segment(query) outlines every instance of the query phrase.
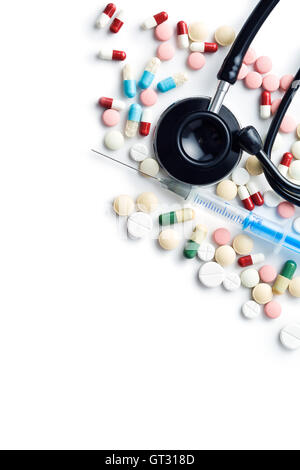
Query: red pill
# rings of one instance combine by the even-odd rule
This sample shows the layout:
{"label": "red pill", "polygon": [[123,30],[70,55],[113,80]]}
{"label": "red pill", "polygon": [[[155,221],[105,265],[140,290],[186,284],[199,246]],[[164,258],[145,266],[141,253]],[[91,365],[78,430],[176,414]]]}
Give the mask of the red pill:
{"label": "red pill", "polygon": [[101,97],[98,102],[101,107],[108,109],[113,109],[119,111],[123,110],[125,107],[126,106],[124,102],[111,98],[105,97]]}
{"label": "red pill", "polygon": [[262,119],[267,119],[271,117],[272,111],[271,113],[272,106],[272,102],[271,93],[267,91],[263,91],[261,96],[261,100],[260,115]]}
{"label": "red pill", "polygon": [[264,198],[257,187],[255,183],[251,182],[249,184],[248,182],[247,188],[250,194],[251,198],[255,205],[260,207],[260,206],[264,205]]}
{"label": "red pill", "polygon": [[245,208],[250,211],[253,211],[255,207],[248,190],[245,186],[240,186],[238,189],[238,193],[241,200]]}
{"label": "red pill", "polygon": [[101,29],[105,27],[114,14],[116,10],[116,8],[115,4],[111,3],[109,3],[105,8],[104,10],[99,16],[96,21],[96,27],[97,27]]}
{"label": "red pill", "polygon": [[242,257],[238,260],[238,264],[242,267],[247,267],[264,262],[265,258],[265,255],[263,254],[253,254],[255,255],[251,255]]}
{"label": "red pill", "polygon": [[123,10],[121,10],[116,17],[110,27],[110,31],[115,34],[118,33],[124,24],[125,15]]}
{"label": "red pill", "polygon": [[197,42],[193,42],[190,47],[191,51],[193,52],[210,53],[214,53],[218,51],[218,45],[217,43]]}
{"label": "red pill", "polygon": [[289,167],[290,167],[294,157],[292,153],[287,152],[287,153],[284,154],[282,159],[278,167],[278,169],[283,176],[286,177],[288,173]]}
{"label": "red pill", "polygon": [[187,25],[184,21],[180,21],[179,23],[178,21],[177,28],[178,44],[179,48],[183,49],[187,49],[189,46],[188,26]]}
{"label": "red pill", "polygon": [[140,135],[144,136],[148,136],[150,133],[151,126],[152,120],[152,114],[151,110],[147,109],[146,108],[143,112],[140,125],[140,130],[139,128]]}
{"label": "red pill", "polygon": [[145,30],[154,28],[159,25],[168,20],[168,14],[165,12],[161,12],[157,14],[146,19],[142,25],[142,28],[145,29]]}

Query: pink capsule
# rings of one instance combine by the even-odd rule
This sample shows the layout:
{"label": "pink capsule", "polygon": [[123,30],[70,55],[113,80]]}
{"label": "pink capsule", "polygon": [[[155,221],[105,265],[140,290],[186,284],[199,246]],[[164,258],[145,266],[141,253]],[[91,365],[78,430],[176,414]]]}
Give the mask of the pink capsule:
{"label": "pink capsule", "polygon": [[292,153],[290,153],[288,152],[284,154],[282,159],[278,167],[278,169],[283,176],[286,177],[287,177],[289,168],[290,167],[294,157]]}
{"label": "pink capsule", "polygon": [[139,128],[140,135],[144,136],[148,136],[150,133],[151,126],[152,122],[152,114],[151,110],[147,109],[146,108],[143,112],[140,125],[140,130]]}
{"label": "pink capsule", "polygon": [[120,11],[114,20],[110,27],[110,31],[115,34],[119,32],[123,25],[124,25],[125,15],[123,10],[120,10]]}
{"label": "pink capsule", "polygon": [[261,193],[257,187],[255,183],[251,182],[249,184],[248,182],[247,188],[248,190],[252,200],[256,206],[260,206],[264,205],[264,198]]}
{"label": "pink capsule", "polygon": [[124,102],[111,98],[105,97],[101,97],[98,102],[101,107],[108,109],[113,109],[119,111],[123,110],[125,107],[126,106]]}
{"label": "pink capsule", "polygon": [[142,25],[142,28],[145,29],[145,30],[154,28],[160,24],[168,20],[168,14],[165,12],[161,12],[159,13],[146,19]]}
{"label": "pink capsule", "polygon": [[188,26],[187,25],[184,21],[180,21],[179,23],[178,21],[177,28],[178,44],[179,48],[183,49],[187,49],[189,46]]}
{"label": "pink capsule", "polygon": [[267,91],[263,91],[261,97],[260,115],[262,119],[268,119],[271,117],[272,113],[272,104],[271,93]]}
{"label": "pink capsule", "polygon": [[114,14],[116,10],[116,8],[115,4],[111,3],[109,3],[105,8],[104,10],[99,16],[96,21],[96,27],[100,29],[104,28],[108,23]]}
{"label": "pink capsule", "polygon": [[217,43],[199,42],[193,42],[190,47],[190,50],[193,52],[210,53],[214,53],[218,51],[218,45]]}
{"label": "pink capsule", "polygon": [[249,192],[247,188],[244,186],[239,186],[238,190],[238,194],[245,208],[250,211],[253,211],[255,207]]}
{"label": "pink capsule", "polygon": [[126,58],[126,54],[124,51],[120,51],[111,49],[101,49],[99,52],[99,58],[105,60],[120,61],[124,61]]}

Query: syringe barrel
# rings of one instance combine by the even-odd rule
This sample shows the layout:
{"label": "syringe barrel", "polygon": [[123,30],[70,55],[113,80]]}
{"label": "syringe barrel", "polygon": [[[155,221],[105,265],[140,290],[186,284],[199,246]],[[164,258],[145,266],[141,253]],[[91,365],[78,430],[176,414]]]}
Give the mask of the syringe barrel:
{"label": "syringe barrel", "polygon": [[246,210],[228,203],[210,194],[205,194],[193,188],[188,199],[194,204],[215,213],[215,215],[223,217],[239,226],[243,230],[279,247],[283,247],[300,254],[300,237],[296,233],[288,232],[284,226],[255,214],[247,211]]}

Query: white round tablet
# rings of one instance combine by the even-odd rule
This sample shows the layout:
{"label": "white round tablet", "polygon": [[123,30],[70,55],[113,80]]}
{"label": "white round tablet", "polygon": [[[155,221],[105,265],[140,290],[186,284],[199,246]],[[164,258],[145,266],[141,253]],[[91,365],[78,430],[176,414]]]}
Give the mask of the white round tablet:
{"label": "white round tablet", "polygon": [[223,285],[226,290],[232,292],[238,290],[241,286],[241,281],[239,275],[235,273],[228,273],[225,278],[223,282]]}
{"label": "white round tablet", "polygon": [[254,319],[258,317],[261,313],[261,306],[255,302],[253,301],[248,301],[243,305],[242,310],[243,315],[248,319]]}
{"label": "white round tablet", "polygon": [[300,185],[300,160],[293,161],[289,169],[289,174],[293,180],[294,179],[297,183],[295,183]]}
{"label": "white round tablet", "polygon": [[300,324],[290,324],[281,331],[280,336],[280,340],[283,346],[290,350],[295,350],[300,349]]}
{"label": "white round tablet", "polygon": [[153,222],[151,217],[149,214],[141,212],[136,212],[129,217],[127,223],[127,228],[129,236],[134,239],[139,239],[146,238],[151,232],[153,228]]}
{"label": "white round tablet", "polygon": [[140,167],[140,171],[147,177],[146,175],[153,177],[156,177],[158,174],[160,169],[158,164],[157,161],[151,158],[147,158],[141,162]]}
{"label": "white round tablet", "polygon": [[294,229],[296,233],[300,234],[300,217],[298,218],[296,218],[293,223],[293,229]]}
{"label": "white round tablet", "polygon": [[104,142],[106,147],[110,150],[118,150],[123,147],[124,143],[124,137],[121,132],[113,130],[108,132],[105,136]]}
{"label": "white round tablet", "polygon": [[213,245],[205,242],[201,244],[199,249],[198,252],[198,257],[199,257],[201,261],[208,262],[213,260],[215,256],[215,249]]}
{"label": "white round tablet", "polygon": [[260,281],[260,277],[258,271],[255,269],[251,268],[242,272],[240,278],[241,276],[241,282],[244,287],[252,289],[258,285]]}
{"label": "white round tablet", "polygon": [[145,160],[149,155],[149,151],[147,147],[143,144],[136,144],[130,148],[130,156],[133,160],[137,162],[141,162]]}
{"label": "white round tablet", "polygon": [[232,176],[232,181],[238,186],[245,186],[249,183],[250,179],[250,175],[246,169],[242,168],[237,168],[233,171]]}
{"label": "white round tablet", "polygon": [[270,191],[265,192],[264,197],[264,201],[266,206],[270,208],[276,208],[282,202],[282,198],[278,195],[272,190],[268,190]]}
{"label": "white round tablet", "polygon": [[200,269],[199,274],[199,279],[201,283],[205,286],[210,288],[214,288],[220,286],[224,280],[225,278],[225,270],[218,264],[214,262],[204,264]]}

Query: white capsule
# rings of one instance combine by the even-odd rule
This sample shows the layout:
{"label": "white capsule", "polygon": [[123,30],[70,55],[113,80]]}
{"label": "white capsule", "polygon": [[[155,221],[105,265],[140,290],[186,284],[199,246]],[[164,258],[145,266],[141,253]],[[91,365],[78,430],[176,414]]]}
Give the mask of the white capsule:
{"label": "white capsule", "polygon": [[153,57],[148,63],[145,69],[147,71],[151,73],[156,74],[158,70],[161,63],[160,59],[156,57]]}
{"label": "white capsule", "polygon": [[175,83],[177,87],[180,86],[181,86],[186,82],[188,81],[188,77],[187,73],[176,73],[178,74],[174,74],[173,77]]}
{"label": "white capsule", "polygon": [[123,72],[123,80],[134,80],[135,78],[134,70],[133,69],[131,65],[132,64],[126,64],[124,65]]}

